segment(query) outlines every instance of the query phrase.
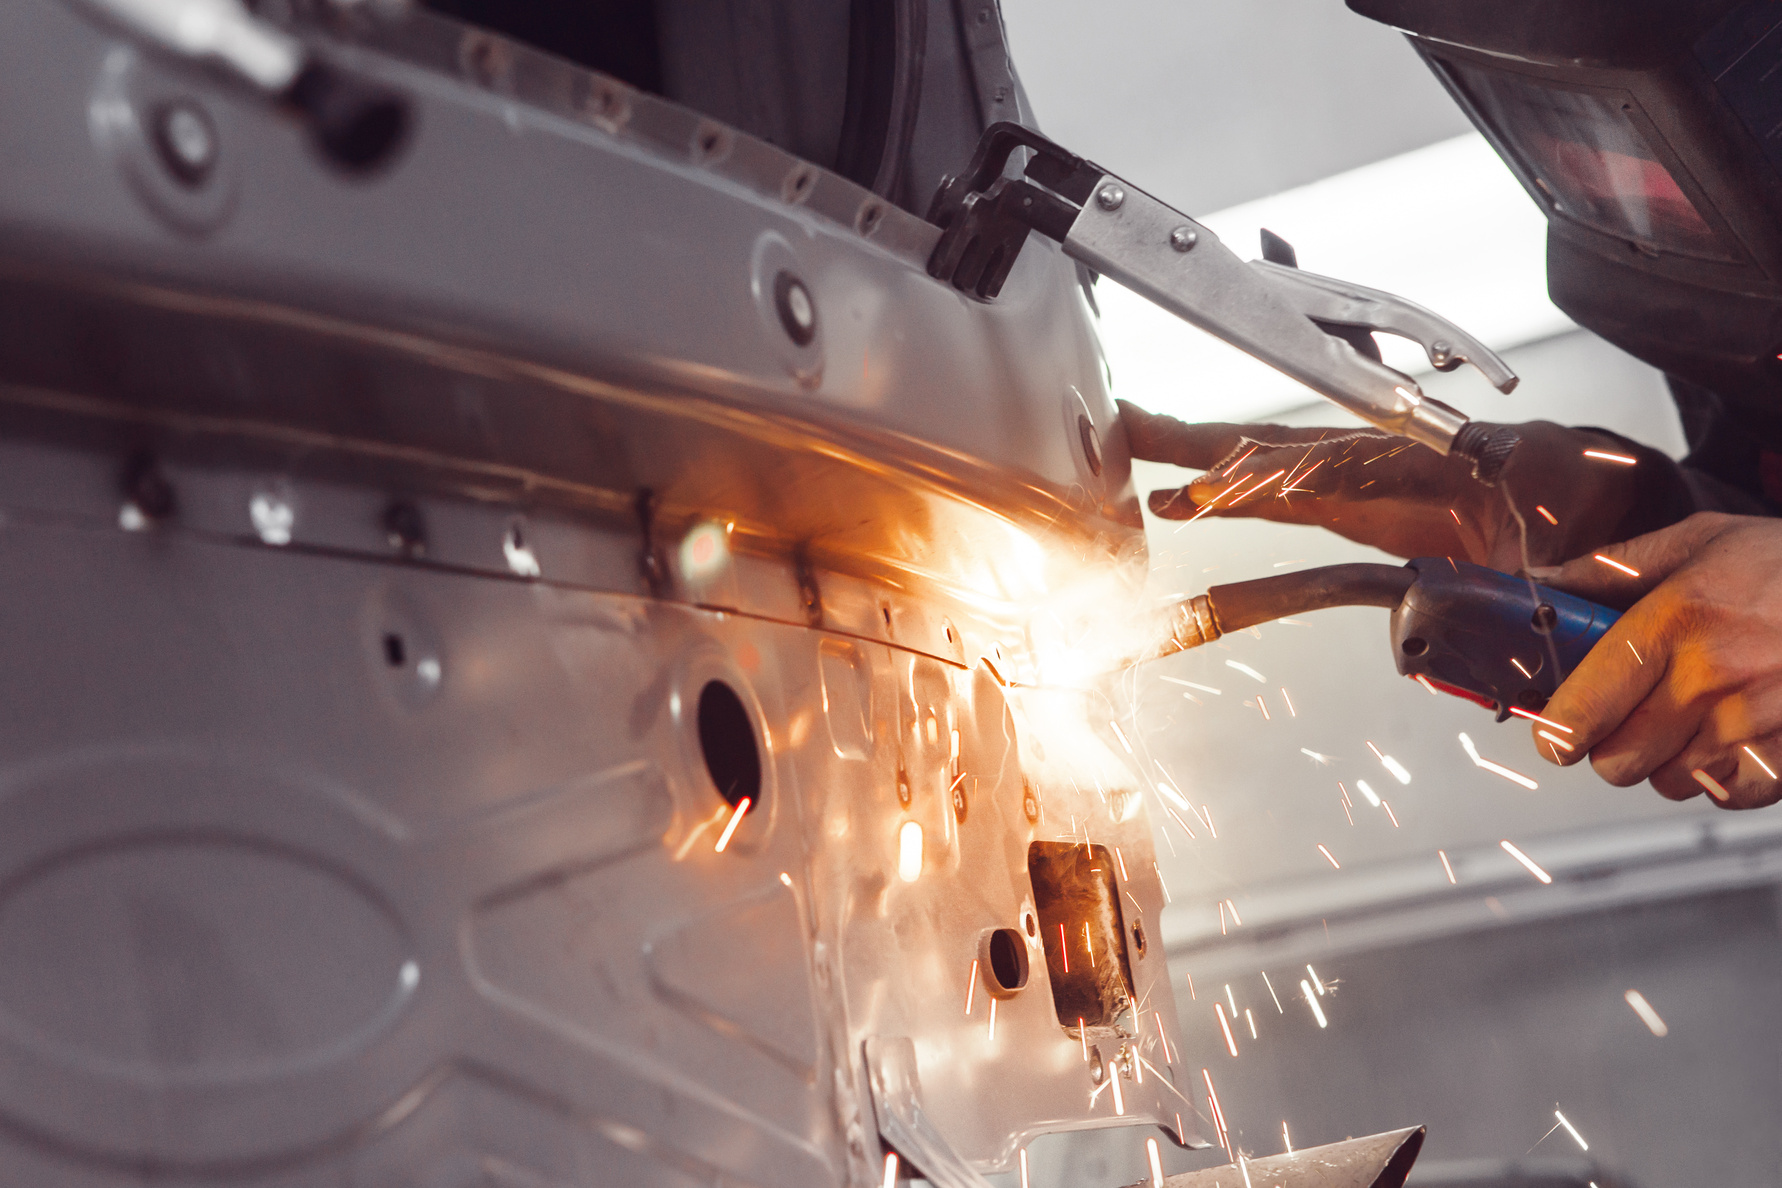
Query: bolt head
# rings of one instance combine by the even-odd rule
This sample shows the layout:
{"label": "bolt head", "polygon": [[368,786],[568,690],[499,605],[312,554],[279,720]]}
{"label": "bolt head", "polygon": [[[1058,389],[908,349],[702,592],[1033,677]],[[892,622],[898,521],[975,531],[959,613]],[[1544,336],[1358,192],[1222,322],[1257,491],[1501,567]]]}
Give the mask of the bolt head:
{"label": "bolt head", "polygon": [[1192,227],[1184,225],[1172,230],[1169,237],[1170,246],[1178,252],[1187,252],[1195,246],[1198,240],[1198,232]]}
{"label": "bolt head", "polygon": [[1432,363],[1439,367],[1445,365],[1452,356],[1452,346],[1445,341],[1438,340],[1430,344],[1429,353]]}
{"label": "bolt head", "polygon": [[810,344],[815,338],[817,317],[813,299],[808,289],[800,279],[788,272],[782,271],[775,277],[774,288],[775,306],[785,331],[795,344],[802,347]]}
{"label": "bolt head", "polygon": [[1097,191],[1096,198],[1097,203],[1103,210],[1112,211],[1117,209],[1123,204],[1125,197],[1123,188],[1115,184],[1110,183],[1104,185]]}
{"label": "bolt head", "polygon": [[190,101],[176,101],[162,108],[155,121],[153,135],[156,147],[164,165],[183,184],[194,187],[202,184],[212,172],[218,152],[218,139],[214,126],[205,112]]}

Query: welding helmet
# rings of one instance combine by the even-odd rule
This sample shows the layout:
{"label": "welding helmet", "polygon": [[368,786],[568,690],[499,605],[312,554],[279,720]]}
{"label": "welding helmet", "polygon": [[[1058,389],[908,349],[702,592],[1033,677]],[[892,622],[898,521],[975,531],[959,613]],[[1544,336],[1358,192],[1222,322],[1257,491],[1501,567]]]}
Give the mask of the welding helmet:
{"label": "welding helmet", "polygon": [[1719,392],[1765,437],[1782,437],[1782,0],[1347,0],[1353,11],[1400,29],[1548,216],[1548,288],[1555,304],[1582,325],[1659,369]]}

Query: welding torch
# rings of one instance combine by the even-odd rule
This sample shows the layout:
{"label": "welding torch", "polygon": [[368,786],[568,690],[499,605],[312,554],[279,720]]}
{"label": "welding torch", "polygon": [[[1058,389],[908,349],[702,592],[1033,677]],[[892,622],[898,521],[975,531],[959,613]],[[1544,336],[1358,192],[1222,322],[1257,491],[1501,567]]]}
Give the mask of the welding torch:
{"label": "welding torch", "polygon": [[1489,568],[1444,557],[1424,557],[1399,566],[1363,563],[1339,564],[1214,587],[1174,606],[1170,638],[1141,659],[1154,659],[1206,644],[1225,635],[1290,615],[1339,606],[1376,606],[1391,609],[1390,636],[1397,670],[1435,690],[1470,700],[1494,711],[1501,722],[1513,713],[1537,716],[1558,687],[1620,615],[1594,602]]}

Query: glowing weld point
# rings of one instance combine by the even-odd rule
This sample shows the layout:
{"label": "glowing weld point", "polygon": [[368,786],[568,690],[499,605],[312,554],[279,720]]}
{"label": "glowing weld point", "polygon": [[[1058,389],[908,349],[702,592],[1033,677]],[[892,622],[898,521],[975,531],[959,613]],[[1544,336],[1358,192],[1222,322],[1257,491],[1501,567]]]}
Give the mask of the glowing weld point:
{"label": "glowing weld point", "polygon": [[1228,1023],[1223,1004],[1215,1003],[1215,1009],[1217,1017],[1231,1056],[1235,1058],[1239,1055],[1233,1034]]}
{"label": "glowing weld point", "polygon": [[1654,1036],[1662,1038],[1668,1035],[1668,1026],[1638,989],[1629,989],[1624,993],[1624,998],[1649,1029]]}
{"label": "glowing weld point", "polygon": [[1235,660],[1228,659],[1225,663],[1227,667],[1251,677],[1261,683],[1266,683],[1266,678],[1256,670],[1248,665]]}
{"label": "glowing weld point", "polygon": [[920,823],[913,821],[906,821],[899,830],[899,847],[898,872],[901,880],[908,883],[916,882],[921,873],[923,862],[923,835]]}
{"label": "glowing weld point", "polygon": [[1326,1029],[1328,1020],[1317,1001],[1311,986],[1304,978],[1300,982],[1302,992],[1312,1011],[1320,1029]]}
{"label": "glowing weld point", "polygon": [[1584,450],[1583,456],[1630,466],[1637,464],[1637,459],[1629,456],[1598,450]]}
{"label": "glowing weld point", "polygon": [[1536,511],[1552,525],[1557,526],[1558,522],[1551,512],[1542,505],[1536,505]]}
{"label": "glowing weld point", "polygon": [[[1163,1188],[1163,1174],[1161,1165],[1159,1148],[1155,1137],[1147,1137],[1146,1142],[1148,1159],[1152,1175],[1152,1188]],[[1025,1188],[1025,1179],[1022,1187]]]}
{"label": "glowing weld point", "polygon": [[1336,869],[1340,869],[1340,865],[1324,844],[1320,843],[1316,847],[1326,860]]}
{"label": "glowing weld point", "polygon": [[885,1161],[882,1188],[894,1188],[897,1177],[898,1165],[898,1155],[893,1151],[887,1155]]}
{"label": "glowing weld point", "polygon": [[1438,849],[1438,854],[1447,878],[1451,885],[1457,885],[1457,879],[1448,857],[1444,850]]}
{"label": "glowing weld point", "polygon": [[1511,842],[1503,839],[1500,843],[1501,848],[1522,865],[1539,881],[1543,884],[1551,884],[1553,880],[1551,875],[1543,869]]}
{"label": "glowing weld point", "polygon": [[734,810],[729,821],[717,841],[714,848],[716,853],[721,853],[725,851],[743,817],[748,810],[752,802],[750,797],[744,797],[739,801]]}
{"label": "glowing weld point", "polygon": [[1698,768],[1691,771],[1693,778],[1716,799],[1724,803],[1730,800],[1730,794],[1725,787],[1702,769]]}
{"label": "glowing weld point", "polygon": [[1588,1151],[1588,1145],[1574,1126],[1565,1117],[1560,1111],[1556,1110],[1554,1115],[1578,1144],[1582,1150]]}
{"label": "glowing weld point", "polygon": [[1631,577],[1638,578],[1641,574],[1635,569],[1599,553],[1593,555],[1593,559],[1625,574]]}
{"label": "glowing weld point", "polygon": [[1756,752],[1748,744],[1741,748],[1760,766],[1771,779],[1777,779],[1779,774]]}
{"label": "glowing weld point", "polygon": [[1510,707],[1510,713],[1548,726],[1567,734],[1575,733],[1572,729],[1559,723],[1518,707]]}

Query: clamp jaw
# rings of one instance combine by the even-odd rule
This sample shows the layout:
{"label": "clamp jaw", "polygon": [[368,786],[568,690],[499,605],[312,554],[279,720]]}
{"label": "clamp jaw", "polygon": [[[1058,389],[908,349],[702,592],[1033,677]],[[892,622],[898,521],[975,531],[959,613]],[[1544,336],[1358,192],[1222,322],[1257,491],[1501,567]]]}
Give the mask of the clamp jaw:
{"label": "clamp jaw", "polygon": [[[1059,242],[1067,255],[1303,383],[1381,429],[1474,461],[1476,477],[1493,482],[1513,442],[1495,440],[1513,430],[1486,431],[1457,410],[1423,394],[1411,378],[1356,350],[1348,336],[1377,330],[1412,339],[1422,345],[1434,367],[1445,371],[1469,361],[1502,392],[1513,390],[1518,378],[1491,349],[1431,311],[1395,296],[1268,261],[1243,262],[1207,228],[1108,172],[1024,127],[1004,121],[986,130],[966,172],[945,180],[931,203],[927,218],[944,231],[928,261],[928,273],[983,301],[996,298],[1031,230]],[[1017,148],[1029,151],[1018,175],[1008,165]]]}

